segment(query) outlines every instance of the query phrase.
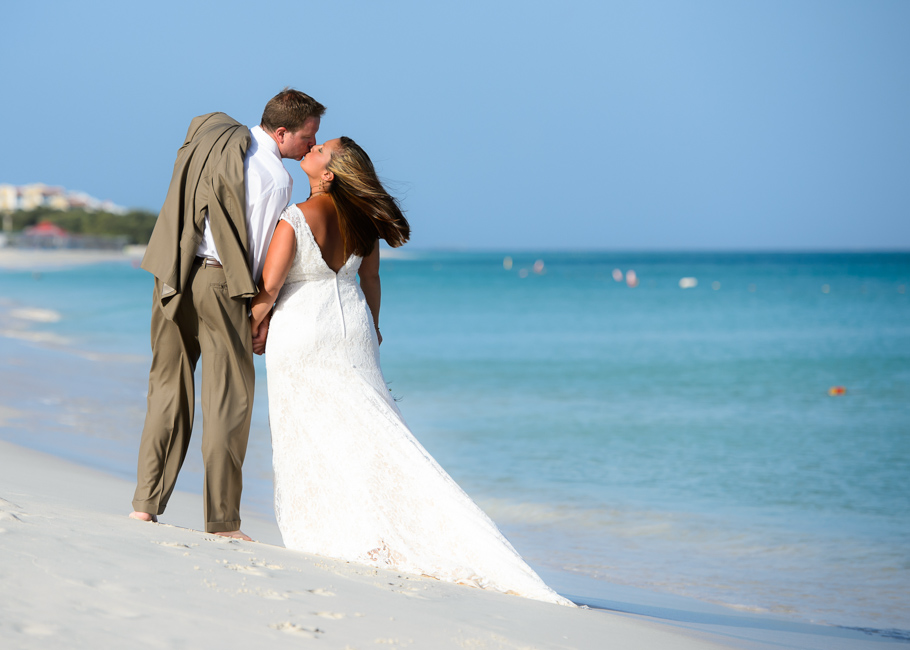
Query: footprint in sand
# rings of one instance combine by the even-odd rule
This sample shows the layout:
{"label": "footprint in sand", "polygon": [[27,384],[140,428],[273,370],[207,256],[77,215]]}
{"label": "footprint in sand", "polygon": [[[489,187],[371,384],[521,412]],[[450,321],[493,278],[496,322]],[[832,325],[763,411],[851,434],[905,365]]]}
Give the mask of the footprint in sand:
{"label": "footprint in sand", "polygon": [[244,574],[262,577],[267,575],[261,571],[257,568],[253,566],[240,565],[236,564],[225,564],[224,567],[233,571]]}
{"label": "footprint in sand", "polygon": [[334,592],[321,588],[314,589],[308,590],[308,592],[316,595],[327,596],[335,596]]}
{"label": "footprint in sand", "polygon": [[264,590],[258,589],[252,593],[259,597],[269,600],[287,600],[294,592],[290,591],[282,593],[277,592],[271,589]]}
{"label": "footprint in sand", "polygon": [[286,633],[309,638],[319,638],[318,635],[324,633],[324,631],[317,628],[308,628],[300,626],[290,622],[285,622],[281,623],[269,625],[271,628]]}
{"label": "footprint in sand", "polygon": [[[19,523],[23,523],[23,517],[27,516],[17,505],[4,499],[0,499],[0,524],[6,522],[11,523],[15,522]],[[0,533],[6,532],[6,528],[0,527]]]}
{"label": "footprint in sand", "polygon": [[256,566],[261,567],[272,570],[282,570],[285,568],[281,565],[275,564],[270,564],[265,561],[260,560],[253,558],[250,563]]}
{"label": "footprint in sand", "polygon": [[177,548],[185,548],[187,549],[198,546],[197,544],[193,543],[189,544],[185,544],[176,542],[162,541],[158,541],[152,540],[152,544],[153,543],[163,546]]}
{"label": "footprint in sand", "polygon": [[342,619],[346,617],[346,614],[342,613],[320,611],[322,612],[314,612],[313,614],[320,617],[330,619]]}

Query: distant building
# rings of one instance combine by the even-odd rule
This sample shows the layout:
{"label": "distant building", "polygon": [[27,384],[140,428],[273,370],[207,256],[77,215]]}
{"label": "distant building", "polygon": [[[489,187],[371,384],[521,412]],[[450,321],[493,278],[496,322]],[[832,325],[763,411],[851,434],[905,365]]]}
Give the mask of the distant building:
{"label": "distant building", "polygon": [[17,209],[18,192],[16,187],[8,184],[0,184],[0,211],[9,212],[13,211]]}
{"label": "distant building", "polygon": [[35,248],[68,248],[72,239],[71,234],[59,226],[47,221],[43,221],[36,225],[25,228],[19,237],[17,242],[20,247]]}
{"label": "distant building", "polygon": [[9,184],[0,184],[0,211],[5,212],[26,211],[41,207],[47,207],[59,210],[81,209],[92,212],[101,211],[117,214],[125,214],[128,210],[107,200],[103,201],[90,196],[84,192],[72,191],[67,191],[63,188],[48,186],[40,183],[17,186]]}
{"label": "distant building", "polygon": [[4,237],[4,245],[30,249],[38,248],[45,249],[97,249],[122,250],[127,243],[127,238],[123,236],[101,236],[74,234],[49,221],[43,221],[35,225],[26,228],[20,233]]}

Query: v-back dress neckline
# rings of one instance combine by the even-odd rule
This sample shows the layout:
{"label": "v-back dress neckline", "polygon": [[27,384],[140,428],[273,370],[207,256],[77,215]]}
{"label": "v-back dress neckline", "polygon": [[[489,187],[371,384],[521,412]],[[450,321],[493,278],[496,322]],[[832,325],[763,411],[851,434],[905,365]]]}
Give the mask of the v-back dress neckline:
{"label": "v-back dress neckline", "polygon": [[311,229],[301,208],[295,204],[295,207],[300,214],[303,226],[304,226],[309,240],[318,252],[321,260],[326,269],[337,276],[344,270],[355,256],[353,253],[349,255],[342,266],[336,271],[329,265],[325,258],[322,250],[315,238],[315,236]]}

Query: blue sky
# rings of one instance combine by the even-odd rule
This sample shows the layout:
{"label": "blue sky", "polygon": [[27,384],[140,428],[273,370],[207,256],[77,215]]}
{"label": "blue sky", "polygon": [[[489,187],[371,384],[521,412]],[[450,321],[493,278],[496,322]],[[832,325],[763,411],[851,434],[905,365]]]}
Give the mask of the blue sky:
{"label": "blue sky", "polygon": [[[318,138],[350,135],[363,145],[408,210],[415,248],[694,250],[705,249],[910,249],[910,3],[903,0],[825,0],[573,2],[304,2],[300,1],[123,3],[101,0],[85,3],[34,1],[7,3],[2,10],[0,118],[4,127],[0,183],[44,182],[157,212],[165,194],[175,154],[192,116],[219,109],[250,125],[258,123],[265,102],[287,84],[309,93],[329,107]],[[306,184],[293,162],[288,162],[297,182],[294,200],[304,200]]]}

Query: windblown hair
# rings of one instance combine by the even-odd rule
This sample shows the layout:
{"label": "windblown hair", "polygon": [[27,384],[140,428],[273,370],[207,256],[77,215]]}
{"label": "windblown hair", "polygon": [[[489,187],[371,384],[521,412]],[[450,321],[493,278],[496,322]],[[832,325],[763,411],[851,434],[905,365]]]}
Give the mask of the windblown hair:
{"label": "windblown hair", "polygon": [[346,255],[353,253],[364,258],[371,253],[378,239],[384,239],[391,247],[399,247],[409,240],[410,227],[396,199],[388,194],[376,174],[373,164],[365,151],[350,138],[341,136],[339,147],[333,151],[327,167],[334,175],[329,192],[337,212]]}
{"label": "windblown hair", "polygon": [[279,127],[283,127],[294,133],[302,128],[307,119],[321,117],[325,112],[325,107],[316,100],[302,92],[289,88],[285,88],[268,102],[263,113],[260,126],[266,131],[274,133]]}

